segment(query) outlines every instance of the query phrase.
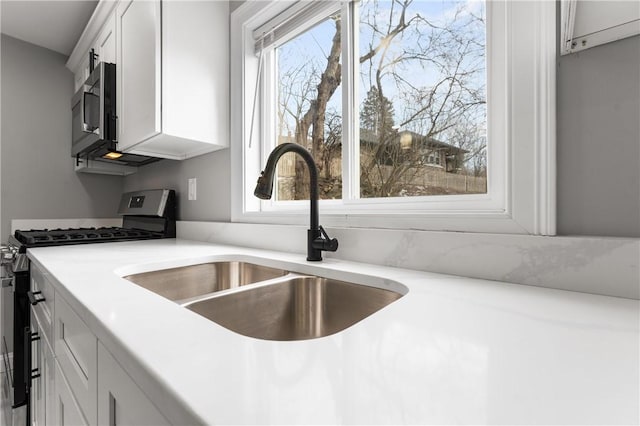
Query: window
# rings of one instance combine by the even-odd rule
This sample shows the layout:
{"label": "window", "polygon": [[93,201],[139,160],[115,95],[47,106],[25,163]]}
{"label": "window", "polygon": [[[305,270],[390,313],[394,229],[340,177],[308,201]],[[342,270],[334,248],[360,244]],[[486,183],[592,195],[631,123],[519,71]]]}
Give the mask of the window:
{"label": "window", "polygon": [[255,181],[270,151],[278,144],[289,141],[306,147],[313,154],[319,170],[322,221],[328,225],[553,234],[554,118],[555,9],[544,2],[359,0],[353,1],[279,2],[246,2],[232,14],[232,78],[232,130],[232,220],[304,224],[308,197],[308,175],[302,160],[291,153],[280,159],[273,200],[260,201],[251,196]]}
{"label": "window", "polygon": [[[264,140],[263,145],[265,151],[270,151],[277,143],[292,142],[303,146],[313,153],[319,172],[319,195],[321,199],[342,199],[342,106],[340,78],[339,74],[341,57],[339,41],[334,41],[341,19],[340,12],[326,11],[327,17],[311,28],[297,35],[293,38],[277,46],[270,52],[276,64],[274,76],[267,74],[266,78],[274,80],[277,85],[277,99],[275,99],[277,112],[276,136],[274,140]],[[308,170],[301,158],[293,153],[287,153],[280,161],[278,165],[276,192],[275,196],[276,200],[309,200],[309,185]],[[317,88],[322,84],[323,89]]]}

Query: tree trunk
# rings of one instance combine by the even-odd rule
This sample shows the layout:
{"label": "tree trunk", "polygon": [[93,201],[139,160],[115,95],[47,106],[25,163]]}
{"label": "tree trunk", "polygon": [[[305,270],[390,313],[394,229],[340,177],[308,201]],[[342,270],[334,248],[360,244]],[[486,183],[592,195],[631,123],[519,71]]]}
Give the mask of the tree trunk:
{"label": "tree trunk", "polygon": [[[307,148],[307,136],[311,127],[311,152],[318,168],[319,175],[322,175],[325,168],[324,156],[325,156],[324,126],[328,102],[341,82],[341,67],[340,63],[341,51],[341,23],[340,18],[335,19],[336,32],[333,38],[331,50],[327,61],[327,65],[321,76],[317,89],[317,97],[310,102],[310,108],[296,124],[296,143]],[[309,185],[308,178],[303,178],[303,173],[305,165],[302,160],[296,159],[296,168],[295,199],[309,199]],[[324,176],[331,172],[325,171]]]}

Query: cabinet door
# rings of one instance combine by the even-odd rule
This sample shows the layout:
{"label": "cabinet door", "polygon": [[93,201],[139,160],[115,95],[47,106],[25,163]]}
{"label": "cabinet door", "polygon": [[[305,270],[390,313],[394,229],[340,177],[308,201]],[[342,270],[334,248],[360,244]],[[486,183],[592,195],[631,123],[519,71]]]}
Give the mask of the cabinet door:
{"label": "cabinet door", "polygon": [[98,348],[98,424],[111,426],[128,425],[149,425],[158,426],[170,424],[166,419],[142,392],[103,345],[99,343]]}
{"label": "cabinet door", "polygon": [[53,340],[53,316],[55,295],[55,291],[53,286],[47,277],[49,276],[32,263],[31,266],[31,288],[33,292],[40,292],[37,296],[38,303],[31,308],[34,316],[37,318],[40,332],[42,337],[52,344]]}
{"label": "cabinet door", "polygon": [[97,38],[95,49],[97,54],[99,55],[98,62],[116,63],[116,34],[115,15],[112,15],[108,20]]}
{"label": "cabinet door", "polygon": [[33,426],[43,426],[55,424],[55,416],[54,412],[55,398],[55,359],[49,343],[43,334],[42,324],[36,315],[32,314],[31,318],[32,324],[31,328],[34,338],[32,345],[32,370],[34,375],[38,375],[32,380],[31,397],[31,417]]}
{"label": "cabinet door", "polygon": [[51,425],[55,424],[55,360],[52,348],[49,345],[45,340],[42,344],[42,368],[40,380],[41,380],[44,388],[44,425]]}
{"label": "cabinet door", "polygon": [[118,144],[119,150],[125,150],[161,132],[161,5],[159,0],[152,1],[138,0],[125,0],[118,4],[116,11],[117,45],[116,53],[117,69],[117,106],[119,127]]}
{"label": "cabinet door", "polygon": [[88,423],[84,417],[82,411],[73,396],[68,385],[65,380],[60,368],[56,366],[55,371],[55,396],[54,400],[55,406],[54,408],[55,418],[50,424],[60,426],[87,426]]}
{"label": "cabinet door", "polygon": [[97,340],[89,328],[68,304],[58,293],[55,300],[54,316],[55,320],[54,331],[54,346],[55,356],[76,401],[88,423],[94,425],[96,421],[97,369]]}
{"label": "cabinet door", "polygon": [[78,70],[74,76],[74,93],[78,91],[82,86],[85,82],[89,75],[89,53],[87,52]]}

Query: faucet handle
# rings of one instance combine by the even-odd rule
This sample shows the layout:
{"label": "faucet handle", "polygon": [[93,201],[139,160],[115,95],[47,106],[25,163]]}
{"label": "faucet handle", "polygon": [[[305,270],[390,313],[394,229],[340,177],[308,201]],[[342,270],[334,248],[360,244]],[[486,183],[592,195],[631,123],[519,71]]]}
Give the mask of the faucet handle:
{"label": "faucet handle", "polygon": [[322,235],[314,240],[314,245],[321,250],[335,252],[338,248],[338,240],[335,238],[330,238],[323,227],[319,226]]}

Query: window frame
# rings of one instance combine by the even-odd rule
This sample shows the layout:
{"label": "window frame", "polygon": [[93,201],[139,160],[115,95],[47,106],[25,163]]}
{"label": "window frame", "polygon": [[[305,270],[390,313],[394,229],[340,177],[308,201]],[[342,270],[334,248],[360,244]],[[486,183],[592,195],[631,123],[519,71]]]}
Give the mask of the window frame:
{"label": "window frame", "polygon": [[[358,127],[345,124],[359,119],[357,99],[357,69],[354,65],[357,32],[353,31],[355,15],[349,15],[349,1],[344,1],[342,8],[343,43],[343,81],[343,195],[348,197],[342,200],[320,200],[321,222],[327,226],[507,233],[545,235],[555,235],[555,106],[556,8],[553,2],[527,2],[487,1],[487,25],[488,125],[488,194],[451,195],[420,197],[359,199],[359,176],[357,172],[359,144],[349,142],[358,140]],[[246,1],[231,14],[231,218],[233,222],[303,224],[308,222],[308,201],[261,201],[252,196],[257,177],[269,153],[260,144],[269,137],[270,127],[259,125],[262,118],[257,112],[253,130],[252,147],[248,146],[258,63],[254,50],[253,30],[296,2],[272,1]],[[263,96],[257,104],[261,111],[273,111]],[[263,66],[266,75],[276,65],[266,57]],[[273,82],[264,86],[267,94],[278,90]]]}

